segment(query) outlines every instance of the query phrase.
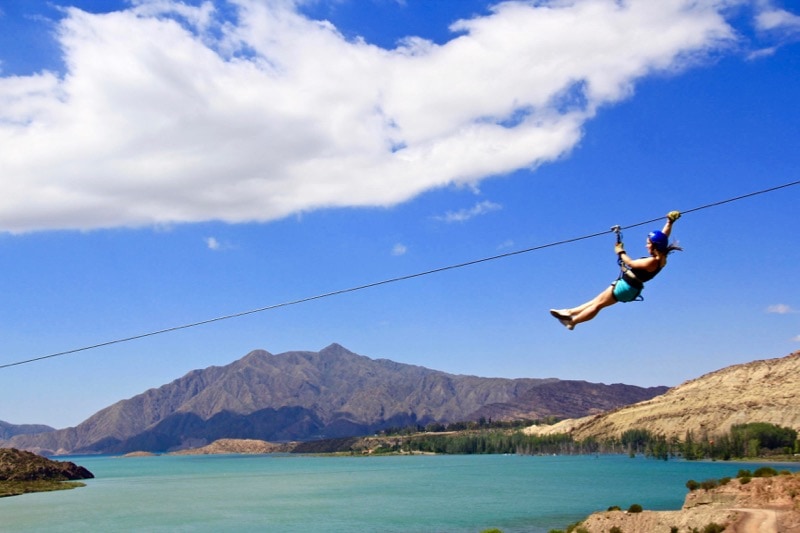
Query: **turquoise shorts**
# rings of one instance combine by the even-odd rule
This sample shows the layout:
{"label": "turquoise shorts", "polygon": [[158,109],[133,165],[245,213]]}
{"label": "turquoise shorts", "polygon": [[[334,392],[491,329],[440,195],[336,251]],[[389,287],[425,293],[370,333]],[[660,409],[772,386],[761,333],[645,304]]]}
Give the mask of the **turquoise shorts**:
{"label": "turquoise shorts", "polygon": [[633,301],[640,295],[641,289],[630,285],[623,277],[612,283],[613,289],[613,295],[616,301],[625,303]]}

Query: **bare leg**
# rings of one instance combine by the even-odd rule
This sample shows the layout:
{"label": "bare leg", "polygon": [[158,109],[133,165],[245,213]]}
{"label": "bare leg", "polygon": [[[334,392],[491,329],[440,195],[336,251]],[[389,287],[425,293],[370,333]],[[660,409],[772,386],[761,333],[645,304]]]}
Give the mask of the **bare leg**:
{"label": "bare leg", "polygon": [[571,322],[573,325],[588,321],[592,319],[598,314],[600,310],[616,303],[616,300],[613,295],[613,286],[609,286],[595,298],[575,308],[567,310],[569,315],[571,315]]}
{"label": "bare leg", "polygon": [[579,306],[572,308],[562,310],[562,314],[565,314],[570,316],[574,316],[579,314],[589,307],[594,304],[595,300],[600,297],[599,296]]}

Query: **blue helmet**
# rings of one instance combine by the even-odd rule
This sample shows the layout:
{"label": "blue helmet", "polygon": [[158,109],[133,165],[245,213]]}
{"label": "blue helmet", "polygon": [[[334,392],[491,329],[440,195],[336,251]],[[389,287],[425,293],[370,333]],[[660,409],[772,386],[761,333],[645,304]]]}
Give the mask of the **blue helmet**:
{"label": "blue helmet", "polygon": [[660,252],[667,252],[669,249],[669,241],[667,235],[660,231],[656,230],[648,233],[648,238],[655,248]]}

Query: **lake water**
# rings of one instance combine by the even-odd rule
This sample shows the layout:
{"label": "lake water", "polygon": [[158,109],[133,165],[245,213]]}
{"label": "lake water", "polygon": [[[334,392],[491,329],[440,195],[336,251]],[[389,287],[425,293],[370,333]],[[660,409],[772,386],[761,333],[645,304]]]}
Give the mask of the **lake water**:
{"label": "lake water", "polygon": [[[563,529],[594,511],[617,505],[626,510],[634,502],[653,510],[679,509],[684,500],[686,481],[735,476],[739,469],[761,466],[747,463],[664,461],[623,456],[504,456],[498,455],[436,456],[330,457],[282,455],[226,455],[222,456],[90,457],[63,457],[87,468],[97,476],[83,488],[0,499],[0,530],[17,532],[106,531],[198,532],[243,531],[318,532],[412,532],[475,533],[495,527],[506,533],[545,533],[554,528]],[[799,465],[777,467],[798,471]]]}

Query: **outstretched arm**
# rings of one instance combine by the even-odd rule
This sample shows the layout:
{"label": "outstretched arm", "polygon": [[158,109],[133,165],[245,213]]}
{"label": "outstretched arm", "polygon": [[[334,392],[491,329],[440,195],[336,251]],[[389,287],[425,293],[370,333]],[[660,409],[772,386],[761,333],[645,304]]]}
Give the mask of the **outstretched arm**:
{"label": "outstretched arm", "polygon": [[682,214],[678,211],[672,211],[667,214],[667,219],[663,228],[662,231],[668,238],[671,233],[673,223],[679,219]]}
{"label": "outstretched arm", "polygon": [[658,260],[652,257],[644,257],[636,259],[630,257],[624,249],[624,243],[617,243],[615,246],[615,252],[618,256],[622,264],[620,266],[624,267],[623,270],[634,268],[640,268],[652,272],[658,267]]}
{"label": "outstretched arm", "polygon": [[621,262],[621,266],[624,270],[632,268],[640,268],[649,271],[654,271],[658,265],[658,261],[652,257],[645,257],[637,259],[632,258],[625,252],[623,243],[617,243],[615,246],[615,250]]}

